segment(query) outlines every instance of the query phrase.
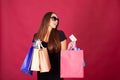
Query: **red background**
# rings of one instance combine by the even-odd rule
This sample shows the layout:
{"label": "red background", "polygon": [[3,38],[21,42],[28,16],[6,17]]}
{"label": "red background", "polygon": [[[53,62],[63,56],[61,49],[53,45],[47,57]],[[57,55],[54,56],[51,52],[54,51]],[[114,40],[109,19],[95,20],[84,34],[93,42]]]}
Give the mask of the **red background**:
{"label": "red background", "polygon": [[1,0],[1,4],[0,8],[1,12],[0,23],[1,21],[0,32],[0,80],[36,80],[36,74],[35,72],[33,76],[30,76],[26,75],[20,71],[20,69],[21,65],[30,46],[32,42],[33,35],[38,29],[42,18],[45,13],[49,11],[53,11],[57,13],[60,19],[60,22],[59,29],[62,29],[65,33],[67,37],[69,43],[69,39],[68,37],[72,34],[73,34],[77,37],[78,41],[77,42],[77,46],[84,50],[85,60],[87,64],[85,68],[85,78],[83,79],[64,79],[67,80],[120,80],[120,75],[119,77],[120,69],[120,63],[119,65],[120,57],[120,25],[120,0]]}

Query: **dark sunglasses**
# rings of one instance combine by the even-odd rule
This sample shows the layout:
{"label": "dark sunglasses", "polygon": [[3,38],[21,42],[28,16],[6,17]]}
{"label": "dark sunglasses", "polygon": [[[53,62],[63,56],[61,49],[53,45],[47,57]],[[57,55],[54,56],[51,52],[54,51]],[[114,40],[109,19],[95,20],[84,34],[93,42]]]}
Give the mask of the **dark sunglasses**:
{"label": "dark sunglasses", "polygon": [[57,21],[55,20],[59,21],[59,18],[57,18],[54,16],[53,16],[50,18],[54,21]]}

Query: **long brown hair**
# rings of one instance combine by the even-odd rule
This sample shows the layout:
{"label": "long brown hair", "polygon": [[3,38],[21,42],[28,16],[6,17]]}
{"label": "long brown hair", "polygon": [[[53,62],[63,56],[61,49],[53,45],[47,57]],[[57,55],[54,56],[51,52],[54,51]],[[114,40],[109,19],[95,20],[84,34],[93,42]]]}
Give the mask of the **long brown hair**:
{"label": "long brown hair", "polygon": [[[56,53],[60,51],[61,49],[61,47],[59,35],[57,28],[59,23],[59,20],[58,23],[55,29],[52,29],[50,35],[49,34],[48,45],[47,46],[50,53],[52,53],[56,52]],[[49,22],[52,14],[56,14],[53,12],[49,12],[45,14],[43,18],[39,29],[35,37],[34,36],[34,40],[40,39],[40,40],[44,41],[44,39],[48,30]]]}

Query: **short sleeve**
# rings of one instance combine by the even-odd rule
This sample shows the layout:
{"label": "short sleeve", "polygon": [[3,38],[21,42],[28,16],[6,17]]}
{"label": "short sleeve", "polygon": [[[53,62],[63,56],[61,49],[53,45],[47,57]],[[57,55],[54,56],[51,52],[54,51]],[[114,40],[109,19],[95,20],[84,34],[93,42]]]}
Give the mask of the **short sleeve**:
{"label": "short sleeve", "polygon": [[59,32],[60,37],[60,41],[64,41],[66,38],[67,40],[66,36],[62,30],[57,31]]}

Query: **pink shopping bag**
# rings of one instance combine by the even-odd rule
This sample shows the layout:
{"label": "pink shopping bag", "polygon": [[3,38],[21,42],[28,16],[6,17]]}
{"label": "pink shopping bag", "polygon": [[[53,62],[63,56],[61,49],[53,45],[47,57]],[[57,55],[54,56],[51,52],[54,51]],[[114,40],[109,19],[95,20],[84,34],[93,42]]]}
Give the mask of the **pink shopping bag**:
{"label": "pink shopping bag", "polygon": [[64,50],[66,51],[61,51],[61,57],[60,61],[61,59],[60,64],[60,77],[63,78],[83,78],[84,76],[84,66],[82,64],[83,60],[84,62],[83,55],[83,50],[78,50],[80,51],[74,50]]}

